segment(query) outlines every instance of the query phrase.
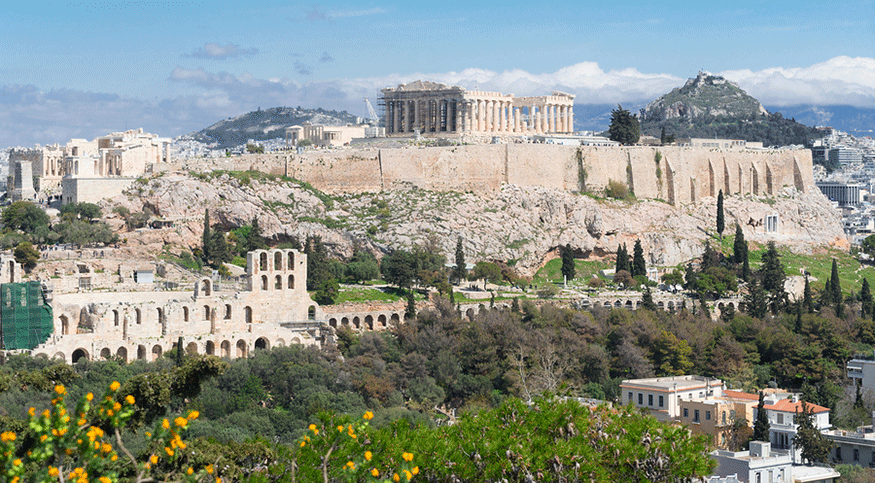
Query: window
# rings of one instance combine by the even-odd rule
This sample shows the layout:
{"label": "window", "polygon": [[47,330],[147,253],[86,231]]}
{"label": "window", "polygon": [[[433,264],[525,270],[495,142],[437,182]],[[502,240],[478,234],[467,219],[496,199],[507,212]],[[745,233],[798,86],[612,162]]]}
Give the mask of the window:
{"label": "window", "polygon": [[784,416],[782,413],[778,413],[777,416],[777,423],[780,424],[784,424]]}
{"label": "window", "polygon": [[684,418],[688,418],[689,417],[689,413],[688,408],[684,408],[683,411],[683,416]]}
{"label": "window", "polygon": [[628,392],[628,400],[630,403],[633,399],[633,394],[632,392]]}
{"label": "window", "polygon": [[695,411],[694,409],[694,415],[693,422],[695,423],[699,423],[700,421],[700,412],[697,408]]}
{"label": "window", "polygon": [[853,449],[853,460],[855,461],[859,461],[859,449]]}
{"label": "window", "polygon": [[654,399],[652,394],[649,394],[648,397],[648,406],[653,406],[653,403]]}
{"label": "window", "polygon": [[660,395],[659,397],[658,395],[658,406],[661,407],[659,408],[664,407],[664,396]]}
{"label": "window", "polygon": [[722,423],[724,426],[727,422],[727,418],[726,411],[722,411]]}
{"label": "window", "polygon": [[639,405],[643,405],[643,395],[642,393],[638,393],[638,403]]}
{"label": "window", "polygon": [[841,462],[842,460],[841,447],[836,447],[836,453],[835,460]]}
{"label": "window", "polygon": [[705,420],[711,420],[711,412],[708,410],[706,410],[705,415]]}

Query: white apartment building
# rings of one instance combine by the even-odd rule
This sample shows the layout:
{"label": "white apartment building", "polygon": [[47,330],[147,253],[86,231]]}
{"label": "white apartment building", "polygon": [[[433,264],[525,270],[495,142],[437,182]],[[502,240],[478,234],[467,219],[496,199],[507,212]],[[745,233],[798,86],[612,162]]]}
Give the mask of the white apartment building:
{"label": "white apartment building", "polygon": [[871,391],[875,391],[875,353],[871,354],[864,354],[856,355],[846,364],[847,373],[847,377],[853,379],[856,387],[857,384],[862,384],[862,392]]}
{"label": "white apartment building", "polygon": [[662,377],[643,379],[625,380],[620,384],[621,394],[621,401],[624,405],[632,404],[640,408],[649,409],[652,415],[661,421],[666,421],[678,419],[680,412],[680,401],[687,400],[722,397],[723,382],[718,379],[692,375],[678,376]]}
{"label": "white apartment building", "polygon": [[722,450],[716,450],[710,453],[711,457],[718,462],[718,466],[714,473],[715,476],[724,477],[735,476],[739,482],[758,483],[790,483],[794,481],[792,475],[792,461],[788,451],[772,451],[770,443],[755,441],[751,441],[749,451],[734,452]]}

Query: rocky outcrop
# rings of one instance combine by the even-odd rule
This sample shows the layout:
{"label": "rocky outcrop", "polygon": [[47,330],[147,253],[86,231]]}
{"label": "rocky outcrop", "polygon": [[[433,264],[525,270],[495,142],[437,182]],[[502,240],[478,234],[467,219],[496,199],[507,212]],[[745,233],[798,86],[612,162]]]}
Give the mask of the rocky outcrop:
{"label": "rocky outcrop", "polygon": [[745,119],[768,113],[759,101],[749,95],[735,84],[719,76],[714,76],[707,72],[700,71],[697,77],[689,79],[684,86],[673,90],[648,104],[643,112],[643,120],[653,122],[677,118],[683,118],[692,119],[706,115],[715,116],[735,117]]}
{"label": "rocky outcrop", "polygon": [[[139,244],[143,249],[160,250],[167,243],[191,248],[199,246],[205,208],[214,222],[232,228],[258,220],[266,236],[279,240],[319,235],[334,256],[350,256],[354,242],[378,255],[415,244],[426,245],[452,258],[457,238],[461,236],[469,260],[499,260],[513,263],[521,273],[530,275],[555,255],[557,246],[570,244],[579,258],[598,258],[612,255],[622,242],[630,247],[639,238],[652,264],[673,266],[699,256],[704,242],[715,230],[716,198],[710,197],[677,207],[655,200],[632,202],[599,199],[556,189],[505,185],[495,193],[466,193],[403,188],[372,194],[348,194],[329,197],[293,180],[236,178],[229,175],[196,177],[180,173],[167,173],[136,187],[135,191],[106,203],[124,205],[134,213],[148,206],[158,217],[175,221],[174,228],[142,230],[124,235],[130,244]],[[838,215],[821,193],[802,193],[786,186],[777,196],[766,198],[730,196],[725,199],[726,234],[732,234],[736,223],[742,226],[747,240],[762,243],[772,240],[803,252],[827,245],[848,248]],[[765,216],[778,216],[778,232],[766,233]]]}

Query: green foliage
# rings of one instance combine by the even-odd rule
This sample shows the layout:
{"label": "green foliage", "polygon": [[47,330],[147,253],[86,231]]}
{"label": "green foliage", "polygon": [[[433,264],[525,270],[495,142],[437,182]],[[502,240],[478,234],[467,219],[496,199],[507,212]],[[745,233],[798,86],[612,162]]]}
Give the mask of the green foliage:
{"label": "green foliage", "polygon": [[23,242],[15,247],[13,254],[16,260],[20,265],[29,270],[35,267],[41,256],[40,252],[34,248],[30,242]]}
{"label": "green foliage", "polygon": [[802,405],[802,412],[797,412],[795,416],[795,421],[797,425],[797,432],[793,439],[794,446],[801,448],[801,456],[803,461],[810,463],[822,463],[826,462],[832,448],[832,442],[815,427],[814,420],[814,416],[810,407],[803,400]]}
{"label": "green foliage", "polygon": [[381,263],[381,269],[384,280],[401,288],[408,288],[412,285],[417,273],[417,264],[416,259],[413,254],[403,249],[399,249],[384,257]]}
{"label": "green foliage", "polygon": [[611,198],[622,200],[631,200],[631,194],[629,190],[628,185],[624,183],[619,181],[609,180],[607,187],[605,189],[605,196]]}
{"label": "green foliage", "polygon": [[574,278],[576,273],[573,252],[571,248],[570,244],[566,244],[564,247],[560,247],[561,254],[562,266],[561,271],[566,280],[570,281]]}
{"label": "green foliage", "polygon": [[867,254],[871,257],[875,257],[875,234],[866,237],[861,243],[861,250]]}
{"label": "green foliage", "polygon": [[61,206],[60,213],[61,215],[65,215],[69,214],[80,217],[85,220],[99,218],[102,216],[102,211],[98,205],[91,203],[81,202],[83,203],[68,203]]}
{"label": "green foliage", "polygon": [[324,280],[321,282],[313,296],[314,301],[321,305],[332,305],[337,297],[339,292],[339,284],[334,278]]}
{"label": "green foliage", "polygon": [[813,127],[809,127],[799,123],[792,119],[786,119],[778,112],[767,115],[751,115],[734,117],[705,115],[696,117],[693,121],[685,116],[664,120],[655,120],[645,119],[641,124],[641,130],[645,135],[658,136],[663,128],[679,138],[697,138],[742,139],[755,142],[763,142],[763,146],[785,146],[793,144],[810,145],[812,140],[823,136]]}
{"label": "green foliage", "polygon": [[254,153],[263,154],[264,152],[264,147],[259,145],[250,144],[246,144],[246,151],[249,153]]}
{"label": "green foliage", "polygon": [[619,106],[611,111],[611,120],[608,132],[610,139],[625,145],[629,145],[637,143],[640,137],[640,129],[638,119],[628,111]]}
{"label": "green foliage", "polygon": [[657,369],[658,375],[679,375],[688,374],[694,365],[689,359],[692,353],[692,349],[686,341],[678,338],[673,334],[667,331],[663,330],[658,338],[654,341],[652,358]]}
{"label": "green foliage", "polygon": [[633,277],[642,276],[646,276],[646,264],[643,253],[643,249],[641,244],[640,239],[636,239],[633,249],[632,272]]}
{"label": "green foliage", "polygon": [[774,242],[770,241],[766,252],[762,257],[762,264],[759,270],[760,275],[762,279],[762,285],[764,290],[770,293],[783,293],[784,289],[784,284],[786,277],[783,265]]}
{"label": "green foliage", "polygon": [[481,279],[493,283],[501,282],[503,278],[501,267],[499,265],[492,262],[480,261],[475,264],[473,272],[473,276],[475,280]]}
{"label": "green foliage", "polygon": [[5,227],[21,231],[27,233],[32,233],[41,227],[47,227],[49,224],[49,217],[42,209],[33,203],[28,201],[16,201],[5,208],[0,216]]}
{"label": "green foliage", "polygon": [[455,251],[455,267],[453,270],[453,276],[455,280],[460,281],[465,279],[467,270],[466,265],[464,249],[461,237],[458,237],[456,246]]}
{"label": "green foliage", "polygon": [[754,425],[752,439],[754,441],[762,441],[766,442],[770,441],[770,425],[767,412],[764,408],[764,392],[759,392],[759,399],[757,407],[757,413]]}
{"label": "green foliage", "polygon": [[379,264],[374,256],[368,252],[356,251],[349,263],[346,264],[346,278],[352,281],[360,283],[366,281],[378,279],[380,276]]}
{"label": "green foliage", "polygon": [[625,243],[619,247],[618,245],[616,257],[615,273],[622,271],[631,272],[632,268],[627,249]]}
{"label": "green foliage", "polygon": [[721,238],[725,227],[724,208],[724,201],[723,192],[721,188],[718,194],[717,203],[716,226],[717,231]]}

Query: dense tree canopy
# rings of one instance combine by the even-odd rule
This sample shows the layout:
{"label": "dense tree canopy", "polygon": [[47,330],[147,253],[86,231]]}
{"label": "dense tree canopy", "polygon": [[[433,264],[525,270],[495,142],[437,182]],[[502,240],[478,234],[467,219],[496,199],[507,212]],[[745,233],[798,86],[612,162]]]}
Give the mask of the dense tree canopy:
{"label": "dense tree canopy", "polygon": [[617,109],[611,110],[611,120],[608,132],[609,138],[624,145],[629,145],[637,143],[640,137],[640,132],[639,123],[637,117],[632,114],[618,105]]}

